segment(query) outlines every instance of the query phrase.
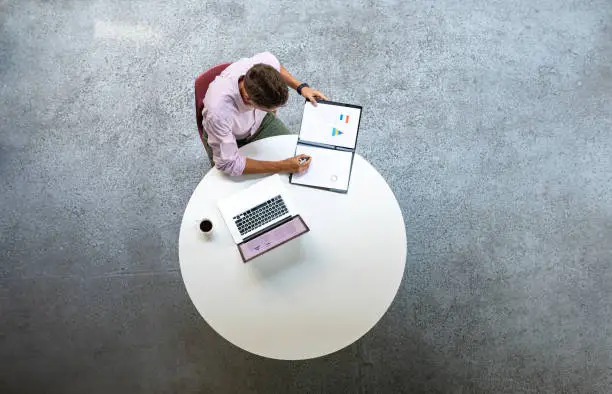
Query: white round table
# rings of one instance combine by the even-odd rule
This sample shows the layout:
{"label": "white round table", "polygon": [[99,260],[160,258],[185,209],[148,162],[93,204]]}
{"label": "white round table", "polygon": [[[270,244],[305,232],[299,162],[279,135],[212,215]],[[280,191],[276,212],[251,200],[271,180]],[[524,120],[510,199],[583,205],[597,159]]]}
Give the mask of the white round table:
{"label": "white round table", "polygon": [[[281,176],[310,232],[244,264],[217,207],[216,200],[244,188],[266,175],[231,178],[213,168],[204,177],[195,190],[185,210],[179,237],[179,254],[181,273],[188,293],[196,308],[208,324],[225,339],[244,350],[270,358],[290,360],[306,359],[326,355],[350,345],[370,330],[384,314],[394,299],[402,279],[407,249],[405,228],[400,208],[392,192],[380,174],[356,153],[348,193],[342,194],[289,184],[287,175]],[[249,157],[264,160],[280,160],[293,155],[298,137],[291,135],[264,139],[245,146],[240,151]],[[199,221],[206,216],[214,223],[213,236],[208,238],[199,231]]]}

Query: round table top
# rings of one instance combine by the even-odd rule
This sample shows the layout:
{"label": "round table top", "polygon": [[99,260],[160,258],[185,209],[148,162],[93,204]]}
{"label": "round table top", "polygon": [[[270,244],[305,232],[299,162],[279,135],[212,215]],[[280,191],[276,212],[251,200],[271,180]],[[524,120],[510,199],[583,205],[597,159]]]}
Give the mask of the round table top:
{"label": "round table top", "polygon": [[[191,300],[206,322],[225,339],[244,350],[266,357],[289,360],[306,359],[326,355],[348,346],[365,334],[378,322],[393,301],[403,277],[407,248],[405,228],[400,208],[391,190],[378,172],[356,153],[348,193],[343,194],[289,184],[287,175],[281,176],[301,216],[310,228],[309,232],[244,264],[216,204],[218,199],[243,189],[265,176],[228,177],[214,168],[207,173],[196,188],[185,210],[179,235],[179,257],[182,277]],[[241,152],[249,157],[262,160],[278,160],[293,156],[298,136],[290,135],[259,140],[241,148]],[[199,231],[199,220],[210,217],[214,226],[211,238]]]}

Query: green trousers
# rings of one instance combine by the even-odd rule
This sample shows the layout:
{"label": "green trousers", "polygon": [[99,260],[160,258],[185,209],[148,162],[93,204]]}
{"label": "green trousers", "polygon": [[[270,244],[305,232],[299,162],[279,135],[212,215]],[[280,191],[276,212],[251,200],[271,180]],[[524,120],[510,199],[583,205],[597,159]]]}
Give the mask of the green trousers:
{"label": "green trousers", "polygon": [[[245,139],[237,140],[237,144],[239,148],[251,142],[274,136],[292,134],[288,128],[284,125],[285,124],[272,113],[267,113],[257,131],[251,136]],[[203,136],[205,148],[210,161],[211,167],[214,167],[213,154],[212,150],[208,143],[208,139],[206,131],[204,131]]]}

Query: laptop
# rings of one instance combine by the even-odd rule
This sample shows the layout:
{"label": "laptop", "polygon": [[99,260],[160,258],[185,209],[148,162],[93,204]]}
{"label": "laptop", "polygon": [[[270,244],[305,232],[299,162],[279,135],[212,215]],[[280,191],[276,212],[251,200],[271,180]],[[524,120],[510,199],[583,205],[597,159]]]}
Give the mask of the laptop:
{"label": "laptop", "polygon": [[279,175],[275,174],[267,177],[244,190],[219,200],[218,207],[234,241],[237,245],[244,262],[262,254],[309,231],[308,227],[299,214],[294,203],[281,180]]}

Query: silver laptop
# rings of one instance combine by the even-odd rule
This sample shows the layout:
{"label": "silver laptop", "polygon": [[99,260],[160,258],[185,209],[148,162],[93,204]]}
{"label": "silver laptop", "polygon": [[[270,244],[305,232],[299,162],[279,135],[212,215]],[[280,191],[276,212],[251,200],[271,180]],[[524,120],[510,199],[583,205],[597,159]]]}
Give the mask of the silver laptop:
{"label": "silver laptop", "polygon": [[218,206],[236,244],[242,243],[274,227],[280,223],[295,217],[298,213],[293,202],[290,198],[284,185],[281,180],[279,175],[275,174],[267,177],[244,190],[224,198],[218,201]]}

